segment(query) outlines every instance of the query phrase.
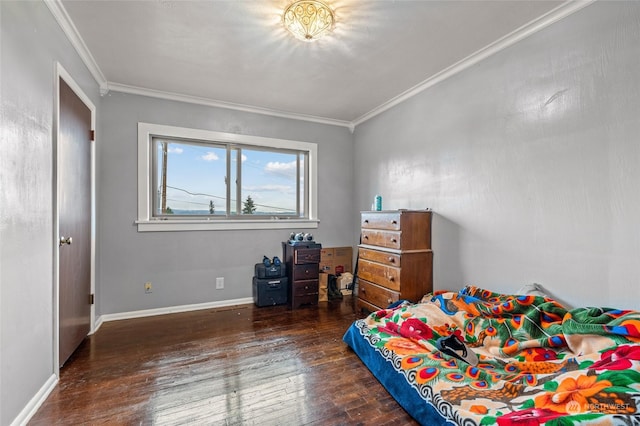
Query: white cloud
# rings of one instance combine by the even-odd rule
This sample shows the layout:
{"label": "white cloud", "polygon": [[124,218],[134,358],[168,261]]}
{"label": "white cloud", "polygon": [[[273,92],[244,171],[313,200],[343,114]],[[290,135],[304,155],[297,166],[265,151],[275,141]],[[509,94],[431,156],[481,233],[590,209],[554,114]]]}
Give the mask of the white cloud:
{"label": "white cloud", "polygon": [[242,154],[241,159],[242,162],[245,162],[247,159],[246,155]]}
{"label": "white cloud", "polygon": [[182,154],[183,153],[183,149],[178,147],[171,147],[169,148],[168,149],[168,153]]}
{"label": "white cloud", "polygon": [[215,161],[219,159],[219,158],[215,152],[208,152],[208,153],[202,156],[201,158],[206,161]]}
{"label": "white cloud", "polygon": [[265,172],[273,174],[292,176],[295,175],[296,169],[296,161],[286,163],[278,162],[269,162],[265,167]]}

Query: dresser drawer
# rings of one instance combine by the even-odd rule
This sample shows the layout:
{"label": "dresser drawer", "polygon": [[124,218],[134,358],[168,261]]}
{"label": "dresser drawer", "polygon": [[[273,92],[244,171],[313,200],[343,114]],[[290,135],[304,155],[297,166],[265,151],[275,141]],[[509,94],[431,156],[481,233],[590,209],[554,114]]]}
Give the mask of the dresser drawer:
{"label": "dresser drawer", "polygon": [[319,264],[315,263],[313,264],[309,264],[293,265],[293,269],[292,280],[294,281],[303,280],[318,279],[319,275]]}
{"label": "dresser drawer", "polygon": [[389,290],[364,280],[360,280],[358,284],[358,297],[363,300],[381,308],[386,308],[391,304],[399,300],[399,293],[394,291]]}
{"label": "dresser drawer", "polygon": [[358,276],[361,278],[399,292],[401,288],[400,272],[402,271],[398,268],[366,260],[360,258],[358,266]]}
{"label": "dresser drawer", "polygon": [[320,261],[321,253],[320,249],[313,248],[309,249],[298,248],[298,249],[294,251],[294,264],[304,264],[319,263]]}
{"label": "dresser drawer", "polygon": [[402,233],[399,231],[384,231],[369,229],[362,229],[361,234],[361,238],[362,244],[372,245],[395,249],[400,249],[402,244],[401,237]]}
{"label": "dresser drawer", "polygon": [[[431,249],[431,211],[401,210],[396,211],[367,211],[361,212],[361,227],[363,239],[361,243],[402,250],[416,250]],[[394,232],[398,232],[398,234],[385,235],[381,234],[377,236],[380,240],[375,240],[376,236],[370,235],[367,231],[371,230]],[[400,236],[399,232],[402,232],[402,241],[400,241]],[[365,236],[369,237],[368,241],[365,240]],[[396,242],[391,241],[395,238]]]}
{"label": "dresser drawer", "polygon": [[361,227],[366,229],[369,228],[392,230],[400,230],[400,212],[363,212],[361,215]]}
{"label": "dresser drawer", "polygon": [[362,312],[368,315],[370,313],[378,311],[382,309],[381,307],[373,305],[365,300],[358,297],[356,301],[356,308],[358,312]]}
{"label": "dresser drawer", "polygon": [[293,283],[293,294],[297,297],[308,295],[316,295],[316,299],[319,292],[319,280],[307,280],[305,281],[298,281]]}
{"label": "dresser drawer", "polygon": [[319,300],[319,281],[317,280],[295,281],[290,288],[291,290],[289,294],[289,304],[293,310],[303,305],[317,305]]}
{"label": "dresser drawer", "polygon": [[401,267],[401,255],[398,254],[364,248],[359,248],[359,259],[370,260],[375,262],[382,263],[388,265],[397,267]]}
{"label": "dresser drawer", "polygon": [[318,294],[306,294],[308,295],[294,296],[290,302],[293,309],[295,309],[303,305],[317,305],[319,300]]}

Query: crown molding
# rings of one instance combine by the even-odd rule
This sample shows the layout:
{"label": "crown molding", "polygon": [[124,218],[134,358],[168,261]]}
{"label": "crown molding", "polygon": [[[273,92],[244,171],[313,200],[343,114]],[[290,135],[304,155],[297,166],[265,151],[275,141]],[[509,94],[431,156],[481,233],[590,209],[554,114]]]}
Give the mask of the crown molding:
{"label": "crown molding", "polygon": [[351,122],[302,114],[293,113],[221,101],[205,98],[126,85],[108,81],[102,72],[60,0],[43,0],[51,12],[70,42],[77,52],[99,86],[100,94],[105,95],[111,90],[121,92],[170,100],[223,108],[259,114],[331,125],[349,128],[352,133],[354,128]]}
{"label": "crown molding", "polygon": [[60,0],[43,0],[90,72],[99,86],[101,96],[105,95],[111,90],[119,92],[189,103],[235,110],[246,112],[336,126],[347,127],[352,134],[357,126],[407,100],[427,89],[545,28],[591,4],[597,0],[569,0],[542,16],[524,25],[505,36],[486,46],[430,77],[413,87],[385,102],[367,113],[352,121],[340,120],[303,114],[274,110],[270,109],[163,91],[128,85],[107,81],[65,9]]}
{"label": "crown molding", "polygon": [[229,109],[259,114],[331,125],[349,128],[352,133],[354,128],[351,122],[302,114],[293,113],[215,100],[211,99],[156,90],[126,85],[112,82],[108,82],[60,0],[43,0],[72,45],[75,49],[99,86],[100,94],[105,95],[111,90],[121,92],[170,100]]}
{"label": "crown molding", "polygon": [[68,39],[79,55],[81,59],[88,69],[99,86],[100,94],[105,95],[108,91],[107,81],[92,55],[60,0],[43,0],[45,4],[49,9]]}
{"label": "crown molding", "polygon": [[522,26],[501,38],[437,73],[420,83],[377,107],[356,119],[352,123],[354,127],[388,110],[402,102],[441,82],[454,75],[528,37],[562,19],[595,2],[597,0],[569,0],[536,19]]}
{"label": "crown molding", "polygon": [[133,94],[175,101],[221,108],[272,116],[291,119],[345,127],[350,127],[351,123],[346,121],[315,116],[288,112],[259,107],[216,100],[213,99],[175,93],[111,82],[107,82],[109,91]]}

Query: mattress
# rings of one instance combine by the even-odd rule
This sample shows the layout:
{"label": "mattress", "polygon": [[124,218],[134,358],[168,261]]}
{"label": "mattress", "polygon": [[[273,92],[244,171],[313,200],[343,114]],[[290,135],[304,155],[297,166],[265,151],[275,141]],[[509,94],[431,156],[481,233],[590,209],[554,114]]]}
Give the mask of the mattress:
{"label": "mattress", "polygon": [[[442,291],[426,295],[420,303],[403,303],[372,313],[368,317],[355,321],[346,332],[343,339],[387,390],[410,415],[423,425],[569,425],[576,424],[619,425],[640,424],[640,418],[637,407],[640,400],[640,312],[599,307],[568,309],[549,297],[501,294],[469,285],[458,292]],[[439,342],[452,336],[459,340],[478,361],[470,363],[444,352]]]}

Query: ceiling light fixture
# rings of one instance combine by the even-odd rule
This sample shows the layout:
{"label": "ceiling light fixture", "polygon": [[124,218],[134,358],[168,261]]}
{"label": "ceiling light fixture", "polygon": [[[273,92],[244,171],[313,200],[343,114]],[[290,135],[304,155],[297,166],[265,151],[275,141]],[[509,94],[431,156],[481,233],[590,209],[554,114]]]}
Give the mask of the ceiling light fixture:
{"label": "ceiling light fixture", "polygon": [[310,42],[319,39],[332,29],[335,21],[335,17],[334,13],[328,5],[322,1],[316,0],[300,0],[294,2],[286,8],[283,17],[283,21],[285,28],[293,34],[297,38],[303,41]]}

